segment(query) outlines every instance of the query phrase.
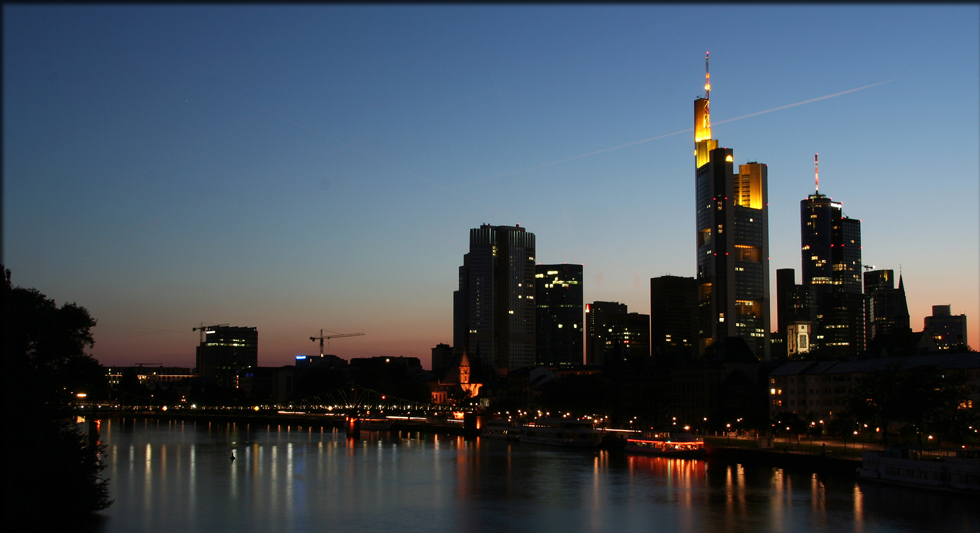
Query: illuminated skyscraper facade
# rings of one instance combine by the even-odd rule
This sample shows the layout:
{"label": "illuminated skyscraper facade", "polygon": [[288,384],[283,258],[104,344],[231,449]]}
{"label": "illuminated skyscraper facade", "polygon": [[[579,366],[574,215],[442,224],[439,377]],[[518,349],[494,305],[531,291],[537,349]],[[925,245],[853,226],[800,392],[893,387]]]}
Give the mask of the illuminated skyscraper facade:
{"label": "illuminated skyscraper facade", "polygon": [[769,360],[769,275],[767,165],[754,162],[739,165],[736,173],[732,149],[718,147],[717,141],[711,138],[710,119],[710,83],[706,83],[706,97],[695,100],[695,136],[697,221],[698,351],[702,356],[712,345],[723,341],[727,337],[742,337],[759,359]]}
{"label": "illuminated skyscraper facade", "polygon": [[470,247],[459,270],[459,290],[454,293],[454,346],[493,364],[499,370],[514,369],[535,364],[535,235],[518,226],[493,226],[485,224],[470,230]]}

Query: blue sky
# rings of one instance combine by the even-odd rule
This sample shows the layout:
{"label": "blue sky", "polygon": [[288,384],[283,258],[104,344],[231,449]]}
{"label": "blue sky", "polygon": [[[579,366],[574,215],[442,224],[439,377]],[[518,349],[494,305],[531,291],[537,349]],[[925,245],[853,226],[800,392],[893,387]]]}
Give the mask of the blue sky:
{"label": "blue sky", "polygon": [[[711,51],[713,134],[740,162],[758,161],[769,165],[771,276],[777,268],[799,268],[799,202],[813,191],[813,153],[821,153],[821,191],[844,204],[844,214],[862,220],[864,263],[904,273],[914,330],[935,304],[952,304],[953,314],[968,314],[970,344],[980,347],[980,153],[978,97],[980,7],[974,6],[234,6],[104,6],[4,6],[4,224],[3,259],[18,285],[36,287],[58,301],[77,301],[99,320],[93,354],[105,363],[161,362],[192,367],[197,335],[190,328],[203,322],[259,327],[261,365],[289,364],[294,355],[317,351],[308,338],[322,329],[367,335],[331,341],[330,352],[346,357],[411,354],[427,364],[431,346],[452,342],[452,297],[470,229],[484,223],[525,226],[537,236],[539,262],[585,264],[585,299],[623,301],[634,311],[649,313],[649,277],[695,274],[693,100],[703,92],[704,52]],[[863,87],[869,88],[786,108],[779,108]]]}

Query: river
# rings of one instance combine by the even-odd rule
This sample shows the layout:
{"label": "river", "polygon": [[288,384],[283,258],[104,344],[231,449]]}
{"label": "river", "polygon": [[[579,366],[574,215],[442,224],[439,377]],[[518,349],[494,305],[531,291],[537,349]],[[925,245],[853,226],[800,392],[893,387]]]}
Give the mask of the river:
{"label": "river", "polygon": [[348,531],[503,532],[789,532],[804,531],[865,532],[980,532],[980,514],[977,498],[866,483],[844,478],[719,461],[646,457],[611,451],[573,450],[495,440],[462,438],[413,432],[363,432],[358,440],[330,428],[153,420],[111,419],[100,422],[113,506],[101,513],[100,532],[344,532]]}

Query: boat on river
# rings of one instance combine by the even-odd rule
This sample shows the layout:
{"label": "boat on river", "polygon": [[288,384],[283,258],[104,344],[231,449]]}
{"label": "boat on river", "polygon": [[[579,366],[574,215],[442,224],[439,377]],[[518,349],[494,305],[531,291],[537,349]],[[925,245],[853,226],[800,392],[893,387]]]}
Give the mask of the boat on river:
{"label": "boat on river", "polygon": [[588,420],[549,418],[544,418],[531,422],[526,423],[521,427],[520,441],[529,443],[571,447],[598,447],[602,439],[602,432],[594,428],[593,422]]}
{"label": "boat on river", "polygon": [[694,437],[689,433],[672,434],[665,432],[660,433],[654,432],[644,432],[641,437],[628,439],[625,448],[625,452],[684,458],[701,457],[705,455],[704,441],[700,438]]}
{"label": "boat on river", "polygon": [[882,451],[864,451],[862,467],[856,471],[860,479],[900,485],[974,494],[980,494],[980,448],[964,449],[946,449],[919,447],[889,447]]}
{"label": "boat on river", "polygon": [[495,419],[487,422],[483,425],[480,432],[480,436],[485,438],[511,440],[519,440],[521,433],[521,429],[520,425],[503,419]]}

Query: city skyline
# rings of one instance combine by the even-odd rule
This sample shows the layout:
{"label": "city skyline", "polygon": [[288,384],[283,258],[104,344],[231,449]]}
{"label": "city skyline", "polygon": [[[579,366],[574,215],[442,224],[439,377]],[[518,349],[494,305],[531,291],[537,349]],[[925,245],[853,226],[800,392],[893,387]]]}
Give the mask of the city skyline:
{"label": "city skyline", "polygon": [[616,301],[650,314],[650,277],[695,275],[692,101],[703,92],[704,52],[711,51],[712,126],[720,147],[733,148],[736,164],[758,161],[768,165],[771,316],[775,317],[775,270],[800,267],[799,202],[813,192],[813,153],[820,153],[821,188],[861,223],[863,263],[902,274],[914,331],[938,304],[967,315],[969,343],[980,347],[980,224],[978,166],[980,8],[974,6],[31,6],[4,6],[4,260],[16,286],[35,287],[58,302],[78,302],[98,320],[92,354],[104,364],[148,362],[192,367],[200,323],[258,328],[258,365],[291,365],[296,355],[319,353],[309,338],[321,329],[367,335],[333,340],[327,351],[344,357],[412,356],[428,364],[430,349],[453,339],[453,296],[469,229],[485,224],[524,227],[537,238],[536,264],[583,264],[584,302]]}

